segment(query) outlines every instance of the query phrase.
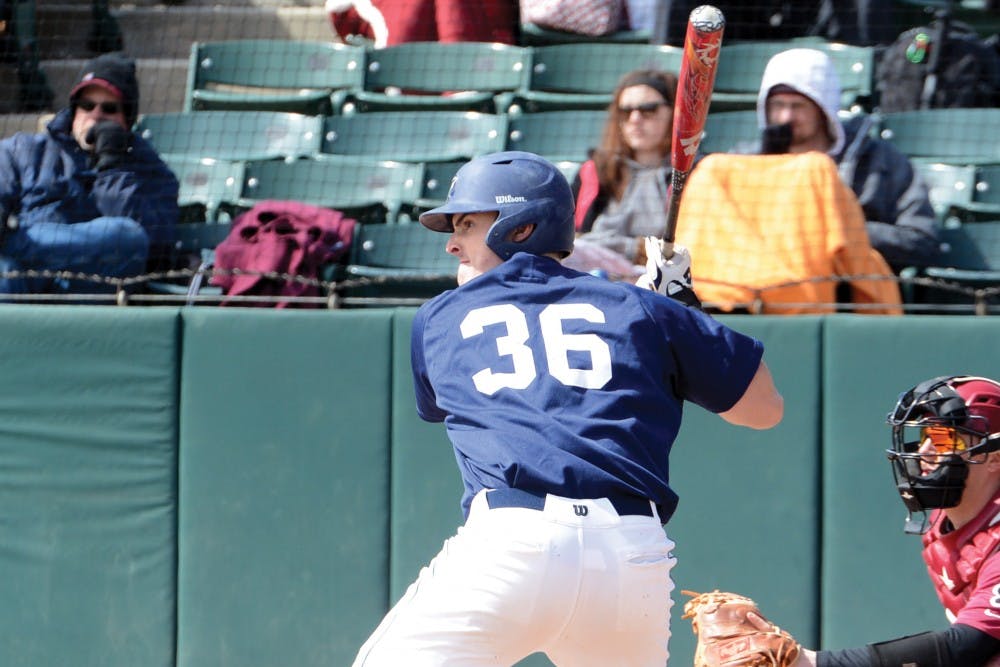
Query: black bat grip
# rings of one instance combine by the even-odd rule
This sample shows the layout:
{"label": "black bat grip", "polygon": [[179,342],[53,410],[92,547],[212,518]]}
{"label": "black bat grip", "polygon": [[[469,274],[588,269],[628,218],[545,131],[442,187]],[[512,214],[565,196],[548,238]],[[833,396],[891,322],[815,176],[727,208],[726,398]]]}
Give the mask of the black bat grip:
{"label": "black bat grip", "polygon": [[[676,237],[675,236],[681,198],[683,191],[689,172],[682,172],[674,169],[671,174],[671,181],[666,210],[666,228],[661,238],[666,248],[668,243],[671,247]],[[670,255],[665,252],[665,257]]]}

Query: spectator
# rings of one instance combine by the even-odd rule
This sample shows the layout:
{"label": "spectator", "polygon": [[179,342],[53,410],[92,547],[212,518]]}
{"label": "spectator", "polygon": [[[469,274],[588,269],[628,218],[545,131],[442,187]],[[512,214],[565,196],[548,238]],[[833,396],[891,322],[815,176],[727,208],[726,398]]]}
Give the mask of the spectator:
{"label": "spectator", "polygon": [[871,244],[885,259],[895,273],[908,266],[927,266],[934,262],[938,254],[937,225],[926,187],[907,157],[886,141],[871,136],[872,117],[860,114],[841,123],[838,114],[841,91],[834,66],[826,54],[818,50],[795,48],[777,54],[771,58],[763,75],[757,106],[759,126],[763,129],[761,142],[751,147],[738,147],[736,152],[799,153],[817,151],[830,155],[837,164],[842,180],[853,189],[862,207]]}
{"label": "spectator", "polygon": [[372,41],[377,48],[409,42],[426,41],[455,42],[474,41],[516,44],[518,28],[518,4],[513,0],[489,0],[473,3],[465,0],[325,0],[325,9],[334,32],[343,39],[348,40],[355,36]]}
{"label": "spectator", "polygon": [[582,165],[572,186],[576,200],[575,223],[579,236],[576,251],[568,264],[583,270],[609,267],[580,265],[599,253],[587,251],[594,245],[618,254],[619,264],[636,267],[632,273],[641,273],[645,260],[642,239],[645,235],[662,236],[666,223],[666,199],[669,182],[673,111],[677,80],[673,73],[648,70],[636,70],[624,75],[615,90],[600,144],[590,159]]}
{"label": "spectator", "polygon": [[900,314],[901,297],[894,275],[883,257],[869,243],[864,214],[855,195],[840,177],[835,162],[824,153],[814,151],[799,154],[765,155],[710,154],[697,164],[685,186],[677,223],[676,241],[688,250],[692,257],[693,288],[708,310],[778,314],[810,314],[836,311],[839,303],[851,303],[857,313]]}
{"label": "spectator", "polygon": [[[138,115],[139,89],[133,61],[117,53],[102,55],[86,64],[83,75],[70,92],[68,107],[60,111],[41,134],[19,133],[0,142],[0,218],[4,223],[0,252],[0,267],[5,271],[69,271],[111,277],[126,277],[141,274],[149,262],[167,258],[178,214],[178,181],[148,143],[130,131]],[[108,291],[96,282],[39,277],[11,277],[0,279],[0,293],[76,293]]]}

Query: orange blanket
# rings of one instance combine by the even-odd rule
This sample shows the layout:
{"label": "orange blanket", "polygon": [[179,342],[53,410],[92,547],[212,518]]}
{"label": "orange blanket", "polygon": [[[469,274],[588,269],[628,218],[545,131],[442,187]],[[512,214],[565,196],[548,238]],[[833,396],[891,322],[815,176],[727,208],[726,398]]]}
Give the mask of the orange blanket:
{"label": "orange blanket", "polygon": [[849,282],[856,312],[901,314],[901,296],[893,274],[883,258],[871,247],[866,230],[864,214],[853,192],[840,180],[835,163],[826,155],[817,152],[793,155],[753,155],[713,154],[705,157],[691,173],[682,196],[675,241],[691,250],[694,287],[702,301],[728,311],[741,307],[756,312],[788,314],[835,312],[837,282]]}

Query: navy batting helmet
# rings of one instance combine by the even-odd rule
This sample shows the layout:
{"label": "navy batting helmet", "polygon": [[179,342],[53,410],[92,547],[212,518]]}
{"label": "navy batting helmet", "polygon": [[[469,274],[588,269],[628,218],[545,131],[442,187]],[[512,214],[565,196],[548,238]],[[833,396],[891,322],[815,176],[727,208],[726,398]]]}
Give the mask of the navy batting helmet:
{"label": "navy batting helmet", "polygon": [[[536,254],[557,253],[564,257],[572,252],[575,232],[574,223],[574,200],[571,189],[565,177],[553,164],[533,153],[518,151],[507,151],[477,157],[461,167],[454,178],[446,201],[443,205],[420,215],[420,222],[432,230],[449,233],[453,231],[452,216],[459,213],[495,212],[499,215],[487,234],[486,245],[505,261],[518,251]],[[520,242],[508,240],[512,231],[525,224],[534,224],[535,228],[528,238]]]}

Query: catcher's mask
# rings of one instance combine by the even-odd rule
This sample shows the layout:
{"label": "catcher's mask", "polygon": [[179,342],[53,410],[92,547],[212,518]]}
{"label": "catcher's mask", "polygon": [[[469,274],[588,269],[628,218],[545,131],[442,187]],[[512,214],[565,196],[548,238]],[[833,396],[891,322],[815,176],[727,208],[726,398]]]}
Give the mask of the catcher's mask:
{"label": "catcher's mask", "polygon": [[[970,465],[985,462],[985,455],[1000,448],[1000,418],[1000,383],[986,378],[970,376],[943,376],[924,381],[901,395],[887,420],[892,426],[892,449],[887,450],[899,494],[910,513],[954,507],[961,501]],[[926,523],[914,532],[923,532]]]}

